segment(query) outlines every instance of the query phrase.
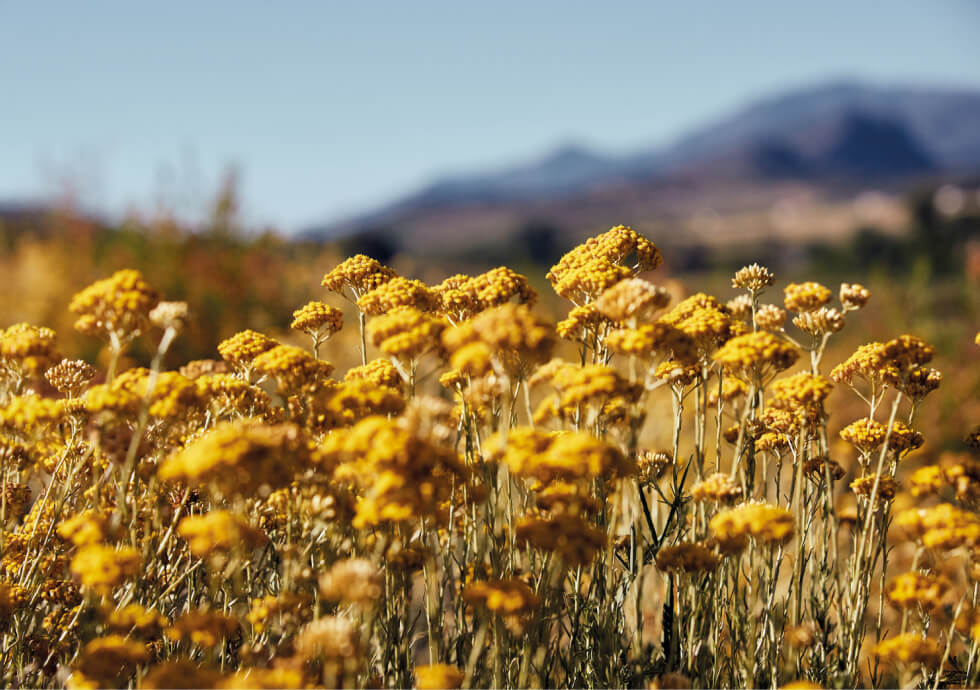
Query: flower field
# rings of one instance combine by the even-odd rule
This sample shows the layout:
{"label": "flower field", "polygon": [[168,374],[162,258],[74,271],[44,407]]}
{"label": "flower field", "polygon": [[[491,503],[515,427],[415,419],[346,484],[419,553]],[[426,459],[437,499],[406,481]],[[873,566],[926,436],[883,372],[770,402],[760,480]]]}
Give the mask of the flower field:
{"label": "flower field", "polygon": [[[552,294],[538,296],[538,280],[505,267],[426,284],[362,254],[325,266],[316,300],[292,305],[291,333],[256,323],[223,339],[205,360],[180,358],[208,308],[207,296],[183,285],[179,302],[137,269],[118,270],[79,290],[65,305],[74,333],[32,323],[1,324],[0,339],[0,684],[6,687],[276,688],[639,687],[973,687],[980,681],[980,426],[977,323],[916,323],[909,303],[883,294],[888,309],[872,313],[878,294],[858,283],[791,282],[758,264],[746,265],[709,294],[657,279],[663,256],[650,239],[619,225],[567,252],[545,275]],[[248,293],[271,288],[276,268],[252,260]]]}

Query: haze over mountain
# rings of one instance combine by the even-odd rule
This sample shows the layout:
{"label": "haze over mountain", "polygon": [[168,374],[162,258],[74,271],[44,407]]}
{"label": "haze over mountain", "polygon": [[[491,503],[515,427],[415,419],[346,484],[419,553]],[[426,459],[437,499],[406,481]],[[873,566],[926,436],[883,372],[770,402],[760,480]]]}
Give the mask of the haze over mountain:
{"label": "haze over mountain", "polygon": [[[374,228],[391,228],[402,234],[446,228],[449,217],[492,214],[501,224],[531,217],[553,221],[556,214],[573,219],[582,205],[630,211],[640,197],[661,198],[667,189],[684,189],[693,206],[719,206],[714,197],[719,187],[731,191],[732,185],[760,188],[789,183],[819,190],[856,191],[881,185],[893,187],[910,181],[958,176],[980,172],[980,90],[870,85],[853,82],[836,82],[770,96],[695,130],[665,148],[639,150],[635,154],[612,156],[569,143],[540,159],[499,170],[446,176],[380,209],[339,222],[308,230],[305,236],[321,238],[344,235]],[[762,194],[759,203],[770,203],[769,195]]]}

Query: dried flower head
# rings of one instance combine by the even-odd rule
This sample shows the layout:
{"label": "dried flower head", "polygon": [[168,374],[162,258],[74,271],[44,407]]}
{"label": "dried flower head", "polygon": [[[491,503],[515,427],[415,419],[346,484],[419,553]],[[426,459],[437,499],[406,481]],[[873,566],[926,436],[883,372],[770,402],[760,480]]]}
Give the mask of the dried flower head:
{"label": "dried flower head", "polygon": [[870,290],[859,284],[842,283],[840,287],[839,296],[840,301],[845,311],[856,310],[864,307],[870,299],[871,295]]}
{"label": "dried flower head", "polygon": [[770,331],[782,331],[786,318],[786,311],[776,305],[770,304],[763,304],[757,308],[755,315],[755,324],[760,329]]}
{"label": "dried flower head", "polygon": [[802,331],[812,336],[819,337],[840,331],[844,325],[844,315],[835,308],[820,307],[814,310],[801,313],[793,319],[793,323]]}
{"label": "dried flower head", "polygon": [[651,321],[656,313],[666,307],[670,301],[670,296],[666,289],[639,278],[628,278],[617,283],[601,294],[595,303],[598,310],[610,320],[635,327],[642,322]]}
{"label": "dried flower head", "polygon": [[722,503],[734,503],[742,498],[742,489],[727,473],[716,473],[695,484],[692,490],[692,498],[696,501],[706,501]]}
{"label": "dried flower head", "polygon": [[768,269],[755,263],[742,268],[734,274],[732,282],[732,287],[739,289],[745,289],[754,295],[758,295],[766,289],[774,284],[774,276]]}
{"label": "dried flower head", "polygon": [[676,545],[663,547],[659,550],[656,560],[657,566],[662,570],[681,572],[686,573],[709,572],[714,571],[720,562],[720,558],[710,549],[701,544],[693,543],[681,543]]}
{"label": "dried flower head", "polygon": [[177,301],[160,301],[149,313],[149,319],[152,324],[162,329],[171,329],[178,332],[183,330],[187,323],[189,312],[189,308],[187,302]]}
{"label": "dried flower head", "polygon": [[383,590],[383,581],[382,572],[370,560],[360,558],[337,561],[319,580],[319,591],[324,600],[367,606],[371,605],[381,597]]}
{"label": "dried flower head", "polygon": [[45,372],[45,377],[55,389],[71,398],[78,397],[95,377],[96,369],[82,360],[69,360],[65,359]]}

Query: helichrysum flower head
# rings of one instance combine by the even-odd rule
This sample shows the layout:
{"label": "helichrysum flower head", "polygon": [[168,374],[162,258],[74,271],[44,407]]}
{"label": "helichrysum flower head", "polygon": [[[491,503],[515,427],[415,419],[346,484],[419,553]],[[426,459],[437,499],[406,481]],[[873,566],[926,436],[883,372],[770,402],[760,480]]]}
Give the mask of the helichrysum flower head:
{"label": "helichrysum flower head", "polygon": [[787,542],[794,535],[794,517],[790,511],[782,507],[761,503],[747,503],[718,513],[710,520],[710,528],[722,551],[735,554],[745,548],[749,536],[761,544],[776,545]]}
{"label": "helichrysum flower head", "polygon": [[550,359],[556,343],[555,333],[552,328],[526,305],[509,303],[482,312],[472,319],[446,331],[441,340],[448,351],[453,352],[470,343],[482,342],[492,350],[494,368],[513,377],[523,377],[536,365],[546,362]]}
{"label": "helichrysum flower head", "polygon": [[943,377],[941,372],[935,369],[927,367],[915,367],[910,369],[899,387],[902,392],[916,402],[920,401],[930,393],[937,389],[940,385]]}
{"label": "helichrysum flower head", "polygon": [[496,437],[491,444],[491,457],[503,460],[513,474],[520,477],[533,478],[545,483],[557,480],[577,480],[587,478],[612,478],[632,474],[635,466],[615,447],[585,432],[573,431],[557,433],[551,433],[525,427],[517,427],[510,430],[505,440],[503,436]]}
{"label": "helichrysum flower head", "polygon": [[812,311],[824,306],[830,301],[832,294],[830,290],[819,283],[813,282],[806,282],[800,284],[794,283],[788,284],[784,290],[785,298],[784,302],[786,310],[800,313]]}
{"label": "helichrysum flower head", "polygon": [[453,323],[458,323],[471,317],[482,311],[512,301],[531,304],[537,301],[537,294],[530,285],[526,277],[517,273],[506,267],[501,266],[474,277],[462,275],[451,276],[432,289],[439,299],[439,311]]}
{"label": "helichrysum flower head", "polygon": [[380,285],[373,290],[361,296],[357,301],[358,308],[366,314],[379,315],[399,307],[411,307],[423,312],[432,311],[438,307],[439,299],[435,292],[423,283],[419,281],[396,276]]}
{"label": "helichrysum flower head", "polygon": [[292,424],[270,425],[250,421],[220,423],[164,461],[157,472],[163,481],[183,481],[195,486],[213,485],[226,494],[251,493],[263,487],[268,491],[287,485],[296,473],[310,465],[310,445],[304,434]]}
{"label": "helichrysum flower head", "polygon": [[110,277],[96,282],[75,295],[68,309],[79,316],[74,327],[83,333],[108,337],[125,338],[134,337],[144,330],[149,322],[149,314],[160,300],[158,293],[147,284],[140,272],[133,270],[120,270]]}
{"label": "helichrysum flower head", "polygon": [[45,377],[54,388],[69,397],[77,397],[89,384],[94,379],[96,372],[94,368],[82,360],[66,360],[46,370]]}
{"label": "helichrysum flower head", "polygon": [[772,286],[775,279],[772,273],[766,268],[755,263],[742,268],[734,274],[732,282],[732,287],[746,290],[753,294],[758,294],[764,291],[768,287]]}
{"label": "helichrysum flower head", "polygon": [[669,305],[670,296],[666,289],[639,278],[628,278],[617,283],[600,295],[595,304],[600,313],[612,321],[635,326],[642,322],[652,321],[654,315]]}
{"label": "helichrysum flower head", "polygon": [[103,543],[107,536],[107,518],[101,513],[94,510],[87,510],[60,521],[56,533],[62,538],[78,546]]}
{"label": "helichrysum flower head", "polygon": [[319,577],[319,590],[322,598],[327,601],[366,606],[371,605],[379,599],[383,592],[383,575],[379,568],[369,560],[361,558],[355,558],[338,561]]}
{"label": "helichrysum flower head", "polygon": [[696,501],[706,501],[724,503],[733,503],[741,499],[743,493],[741,487],[734,482],[727,473],[716,473],[695,484],[692,490],[692,498]]}
{"label": "helichrysum flower head", "polygon": [[738,296],[728,301],[726,306],[732,317],[741,321],[746,321],[750,319],[752,314],[752,298],[746,294],[739,294]]}
{"label": "helichrysum flower head", "polygon": [[71,572],[82,586],[89,587],[100,593],[107,594],[114,588],[140,572],[141,558],[139,551],[129,547],[115,548],[98,544],[90,544],[79,548],[71,562]]}
{"label": "helichrysum flower head", "polygon": [[447,324],[442,319],[409,306],[394,308],[382,315],[372,319],[368,326],[368,336],[373,345],[389,356],[405,362],[418,358],[425,353],[439,348],[441,335]]}
{"label": "helichrysum flower head", "polygon": [[892,477],[881,475],[866,475],[853,480],[850,485],[855,494],[870,499],[874,491],[875,502],[886,502],[892,500],[895,496],[899,487],[897,482]]}
{"label": "helichrysum flower head", "polygon": [[820,307],[814,310],[801,313],[793,319],[793,323],[802,331],[810,335],[818,337],[838,332],[844,327],[844,315],[835,308]]}
{"label": "helichrysum flower head", "polygon": [[145,608],[139,604],[130,604],[121,608],[111,610],[105,617],[105,626],[111,633],[134,636],[139,638],[148,639],[159,637],[169,621],[159,613]]}
{"label": "helichrysum flower head", "polygon": [[315,358],[302,348],[289,345],[277,345],[255,357],[251,366],[258,375],[276,379],[281,391],[295,392],[307,387],[316,387],[323,384],[334,370],[330,363]]}
{"label": "helichrysum flower head", "polygon": [[931,361],[936,352],[935,347],[927,343],[920,338],[910,335],[903,335],[885,343],[881,353],[884,359],[889,363],[894,365],[901,372],[906,372],[914,368],[919,367]]}
{"label": "helichrysum flower head", "polygon": [[980,544],[980,518],[975,514],[946,503],[929,508],[919,509],[909,509],[899,512],[895,517],[894,523],[895,528],[902,531],[910,538],[918,541],[927,547],[947,551],[964,546],[975,547]]}
{"label": "helichrysum flower head", "polygon": [[343,323],[343,312],[322,302],[313,301],[308,303],[301,308],[293,312],[293,320],[290,325],[291,328],[311,335],[322,335],[327,337],[341,330]]}
{"label": "helichrysum flower head", "polygon": [[250,371],[253,362],[256,357],[276,347],[279,343],[273,339],[261,333],[251,330],[245,330],[219,343],[217,349],[223,359],[239,371]]}
{"label": "helichrysum flower head", "polygon": [[87,681],[95,684],[95,687],[113,687],[123,682],[140,665],[148,661],[149,657],[146,647],[143,643],[128,639],[121,635],[109,635],[104,637],[93,639],[84,646],[75,663],[73,676],[69,680],[69,685],[75,684],[84,685],[76,675],[80,675]]}
{"label": "helichrysum flower head", "polygon": [[454,690],[461,688],[466,674],[458,667],[447,664],[416,665],[415,672],[417,690]]}
{"label": "helichrysum flower head", "polygon": [[395,277],[396,273],[376,260],[360,254],[347,259],[323,277],[321,285],[330,291],[344,296],[344,290],[349,289],[352,293],[354,301]]}
{"label": "helichrysum flower head", "polygon": [[578,304],[584,304],[593,300],[617,283],[640,272],[654,269],[662,263],[660,252],[651,242],[628,227],[618,226],[603,234],[592,238],[565,254],[546,276],[551,283],[557,294]]}
{"label": "helichrysum flower head", "polygon": [[149,321],[154,325],[162,329],[171,329],[178,332],[182,331],[187,324],[189,313],[189,307],[187,303],[182,301],[161,301],[149,312]]}
{"label": "helichrysum flower head", "polygon": [[607,539],[606,532],[595,527],[581,515],[562,513],[545,516],[530,515],[521,518],[517,521],[515,532],[519,544],[530,546],[559,555],[571,566],[588,564],[605,545]]}
{"label": "helichrysum flower head", "polygon": [[883,384],[894,385],[899,384],[899,370],[885,358],[885,344],[878,342],[873,342],[861,346],[844,362],[834,368],[831,373],[831,379],[853,386],[856,379],[862,379],[873,385]]}
{"label": "helichrysum flower head", "polygon": [[799,358],[799,351],[787,342],[769,332],[755,332],[733,338],[724,344],[714,355],[714,360],[722,365],[730,372],[740,378],[757,383],[766,376],[790,367]]}
{"label": "helichrysum flower head", "polygon": [[923,666],[930,669],[938,667],[943,655],[938,643],[929,638],[923,638],[919,633],[906,633],[898,636],[886,639],[876,645],[874,649],[874,655],[883,662],[916,667]]}
{"label": "helichrysum flower head", "polygon": [[20,323],[0,330],[0,376],[6,368],[16,375],[35,378],[59,361],[60,357],[56,350],[55,341],[56,335],[53,329],[35,326],[25,323]]}
{"label": "helichrysum flower head", "polygon": [[760,329],[770,331],[782,331],[786,318],[786,311],[776,305],[768,304],[763,304],[757,308],[755,315],[755,324]]}
{"label": "helichrysum flower head", "polygon": [[540,606],[541,601],[528,584],[521,580],[515,578],[502,580],[480,580],[472,582],[466,586],[463,592],[463,598],[472,606],[483,608],[493,613],[503,616],[521,615],[529,613]]}
{"label": "helichrysum flower head", "polygon": [[915,571],[904,573],[892,578],[887,587],[887,597],[892,604],[901,609],[915,609],[920,606],[924,609],[931,610],[939,608],[946,593],[951,587],[951,583],[943,576]]}
{"label": "helichrysum flower head", "polygon": [[701,544],[693,543],[683,543],[672,546],[662,547],[657,554],[656,563],[661,570],[689,573],[706,572],[714,571],[720,561],[714,551]]}
{"label": "helichrysum flower head", "polygon": [[845,311],[856,310],[864,307],[870,299],[871,295],[870,290],[859,284],[842,283],[840,287],[839,296],[840,301]]}
{"label": "helichrysum flower head", "polygon": [[200,558],[205,558],[216,553],[227,553],[239,548],[250,550],[268,540],[264,532],[251,526],[243,517],[224,510],[213,510],[203,515],[192,515],[182,518],[177,529],[179,535],[188,542],[188,547],[192,554]]}
{"label": "helichrysum flower head", "polygon": [[366,364],[349,369],[344,377],[344,381],[365,380],[377,386],[384,386],[398,390],[403,383],[396,367],[388,359],[381,358],[370,361]]}
{"label": "helichrysum flower head", "polygon": [[191,610],[175,619],[172,625],[167,629],[166,634],[169,639],[175,641],[185,640],[205,648],[213,648],[226,639],[234,635],[240,628],[240,622],[235,618],[219,611],[197,610]]}
{"label": "helichrysum flower head", "polygon": [[634,329],[619,329],[609,332],[605,343],[613,352],[647,358],[657,356],[691,364],[697,362],[698,348],[694,338],[675,326],[659,321],[652,324],[644,324]]}

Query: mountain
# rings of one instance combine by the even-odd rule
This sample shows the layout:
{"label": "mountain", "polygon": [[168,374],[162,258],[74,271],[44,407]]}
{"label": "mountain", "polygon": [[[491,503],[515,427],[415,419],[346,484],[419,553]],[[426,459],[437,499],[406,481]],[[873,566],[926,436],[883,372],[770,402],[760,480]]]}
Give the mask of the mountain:
{"label": "mountain", "polygon": [[[686,190],[690,208],[718,208],[718,189],[757,189],[789,184],[815,190],[855,190],[980,172],[980,91],[921,87],[883,87],[850,82],[838,82],[786,92],[757,101],[739,111],[698,128],[663,149],[641,149],[632,155],[614,156],[568,144],[539,159],[500,170],[444,177],[378,210],[303,233],[308,237],[321,238],[351,234],[370,228],[392,228],[400,235],[441,233],[462,217],[489,231],[533,219],[577,224],[575,209],[601,209],[620,218],[634,212],[655,213],[655,209],[635,207],[636,199],[661,197],[664,190]],[[771,194],[760,194],[760,203],[771,203]]]}

